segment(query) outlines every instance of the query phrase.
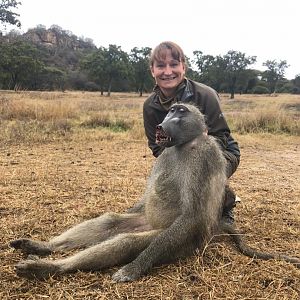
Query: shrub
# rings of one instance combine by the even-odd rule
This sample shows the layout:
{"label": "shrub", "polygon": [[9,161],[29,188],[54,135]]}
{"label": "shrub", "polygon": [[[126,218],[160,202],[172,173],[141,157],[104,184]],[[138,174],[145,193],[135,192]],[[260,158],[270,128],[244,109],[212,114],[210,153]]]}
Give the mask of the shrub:
{"label": "shrub", "polygon": [[129,121],[121,119],[113,120],[112,120],[108,114],[98,114],[91,117],[87,120],[81,123],[81,127],[82,126],[90,128],[95,128],[99,127],[108,128],[114,131],[120,132],[121,131],[126,131],[132,128],[133,126],[133,121]]}
{"label": "shrub", "polygon": [[291,93],[294,94],[300,94],[300,87],[298,87],[294,86]]}
{"label": "shrub", "polygon": [[269,94],[270,92],[268,88],[264,86],[257,86],[253,88],[252,93],[255,94]]}
{"label": "shrub", "polygon": [[85,83],[85,90],[88,91],[98,91],[100,90],[100,86],[98,85],[94,82],[89,81]]}

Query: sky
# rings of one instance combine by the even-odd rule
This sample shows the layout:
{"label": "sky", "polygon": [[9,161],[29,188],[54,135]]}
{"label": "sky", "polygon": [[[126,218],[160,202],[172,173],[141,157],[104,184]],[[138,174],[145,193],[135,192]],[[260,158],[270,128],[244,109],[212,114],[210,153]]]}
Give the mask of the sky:
{"label": "sky", "polygon": [[249,56],[257,56],[257,64],[250,66],[262,70],[266,70],[262,63],[267,60],[286,61],[290,65],[285,74],[286,78],[293,79],[295,75],[300,74],[300,45],[299,41],[300,31],[300,0],[155,0],[86,0],[82,1],[68,0],[18,0],[22,3],[15,12],[19,14],[23,32],[40,24],[48,28],[52,25],[59,25],[62,29],[70,31],[77,36],[93,39],[94,45],[108,47],[109,43],[119,46],[128,53],[135,47],[148,47],[153,48],[162,41],[170,40],[179,44],[189,58],[193,58],[193,51],[198,50],[211,55],[224,55],[230,50],[240,51]]}

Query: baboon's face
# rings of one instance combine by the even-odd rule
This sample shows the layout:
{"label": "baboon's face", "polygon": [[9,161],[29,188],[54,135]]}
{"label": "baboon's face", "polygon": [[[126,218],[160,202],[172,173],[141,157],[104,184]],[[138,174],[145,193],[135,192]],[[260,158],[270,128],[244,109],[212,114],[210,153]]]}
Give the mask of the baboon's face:
{"label": "baboon's face", "polygon": [[183,144],[190,141],[199,135],[203,133],[205,124],[204,123],[204,119],[201,113],[195,107],[191,107],[187,105],[179,104],[174,104],[170,109],[167,115],[161,124],[158,125],[156,129],[156,143],[162,146],[167,147]]}

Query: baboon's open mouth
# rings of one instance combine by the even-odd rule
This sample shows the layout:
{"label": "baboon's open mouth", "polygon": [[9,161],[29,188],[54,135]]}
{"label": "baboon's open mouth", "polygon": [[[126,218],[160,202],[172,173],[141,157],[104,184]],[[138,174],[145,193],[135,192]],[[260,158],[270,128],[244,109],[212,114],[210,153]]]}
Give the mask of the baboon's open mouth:
{"label": "baboon's open mouth", "polygon": [[156,131],[156,143],[159,144],[164,144],[171,141],[172,139],[171,137],[167,135],[161,126],[157,126]]}

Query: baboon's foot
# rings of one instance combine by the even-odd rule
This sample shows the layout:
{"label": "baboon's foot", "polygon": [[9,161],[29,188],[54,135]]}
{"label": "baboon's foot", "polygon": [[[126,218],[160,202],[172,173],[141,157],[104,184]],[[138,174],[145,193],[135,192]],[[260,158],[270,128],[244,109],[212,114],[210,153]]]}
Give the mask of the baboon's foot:
{"label": "baboon's foot", "polygon": [[16,249],[20,249],[24,254],[33,254],[41,256],[45,256],[50,255],[52,251],[51,250],[48,245],[44,242],[39,241],[35,241],[28,239],[18,239],[10,242],[10,246]]}
{"label": "baboon's foot", "polygon": [[53,264],[52,262],[48,261],[39,260],[33,259],[35,260],[25,260],[20,262],[15,266],[17,275],[21,277],[25,277],[31,279],[46,279],[53,275],[58,274],[60,270],[59,266]]}
{"label": "baboon's foot", "polygon": [[141,272],[139,267],[136,266],[132,263],[126,265],[120,269],[115,273],[112,275],[112,279],[116,282],[128,282],[133,281],[137,279],[141,276]]}

